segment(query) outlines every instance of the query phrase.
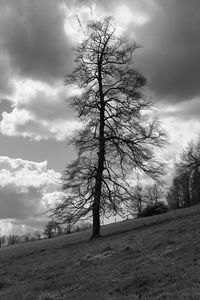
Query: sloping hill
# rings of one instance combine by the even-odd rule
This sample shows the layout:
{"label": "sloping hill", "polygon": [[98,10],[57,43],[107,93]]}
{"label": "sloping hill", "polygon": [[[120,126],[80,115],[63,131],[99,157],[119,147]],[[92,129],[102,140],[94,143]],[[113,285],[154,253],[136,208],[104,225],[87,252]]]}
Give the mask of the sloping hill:
{"label": "sloping hill", "polygon": [[0,300],[26,300],[81,299],[102,300],[127,299],[131,300],[136,299],[200,299],[200,206],[191,208],[178,210],[163,215],[142,219],[128,221],[104,226],[102,230],[103,237],[93,241],[89,240],[90,232],[86,231],[56,238],[0,248]]}

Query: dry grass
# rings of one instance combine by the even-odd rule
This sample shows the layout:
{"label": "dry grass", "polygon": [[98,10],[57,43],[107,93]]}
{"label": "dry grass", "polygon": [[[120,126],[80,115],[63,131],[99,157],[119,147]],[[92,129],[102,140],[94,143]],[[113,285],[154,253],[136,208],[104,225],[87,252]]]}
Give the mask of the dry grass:
{"label": "dry grass", "polygon": [[69,236],[34,242],[6,247],[0,249],[0,300],[68,300],[72,299],[121,300],[126,299],[179,300],[186,299],[195,300],[200,299],[200,207],[195,207],[188,209],[184,209],[159,216],[144,219],[136,220],[105,226],[102,231],[104,237],[94,241],[89,241],[90,231],[73,234]]}

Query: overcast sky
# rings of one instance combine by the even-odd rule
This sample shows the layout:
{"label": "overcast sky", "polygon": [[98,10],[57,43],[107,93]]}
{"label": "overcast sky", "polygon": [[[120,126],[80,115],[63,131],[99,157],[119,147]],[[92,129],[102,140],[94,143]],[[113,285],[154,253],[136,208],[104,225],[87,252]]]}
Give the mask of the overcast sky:
{"label": "overcast sky", "polygon": [[74,55],[72,49],[81,39],[83,35],[83,29],[89,20],[111,15],[116,19],[118,30],[121,34],[125,34],[142,46],[135,54],[135,66],[147,79],[149,96],[156,101],[160,118],[169,138],[169,144],[162,155],[169,167],[169,175],[180,152],[190,140],[196,138],[200,131],[200,82],[200,34],[200,0],[100,0],[96,1],[72,0],[0,0],[0,158],[0,225],[2,233],[13,232],[19,233],[34,228],[39,228],[46,222],[46,218],[43,214],[48,206],[60,193],[57,187],[60,175],[66,164],[72,160],[75,154],[71,148],[67,146],[67,141],[74,129],[78,128],[79,124],[74,115],[64,100],[74,92],[68,87],[64,86],[64,76],[72,71]]}

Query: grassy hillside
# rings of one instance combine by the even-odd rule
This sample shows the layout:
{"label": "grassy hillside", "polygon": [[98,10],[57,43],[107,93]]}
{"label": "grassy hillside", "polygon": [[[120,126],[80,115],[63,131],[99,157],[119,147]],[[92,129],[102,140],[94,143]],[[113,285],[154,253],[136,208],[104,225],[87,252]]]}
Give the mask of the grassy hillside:
{"label": "grassy hillside", "polygon": [[32,242],[0,248],[0,300],[42,300],[65,299],[104,300],[127,299],[131,300],[138,299],[200,299],[200,206],[191,208],[172,212],[163,215],[108,225],[102,228],[103,237],[97,240],[89,241],[90,232],[86,231],[52,239]]}

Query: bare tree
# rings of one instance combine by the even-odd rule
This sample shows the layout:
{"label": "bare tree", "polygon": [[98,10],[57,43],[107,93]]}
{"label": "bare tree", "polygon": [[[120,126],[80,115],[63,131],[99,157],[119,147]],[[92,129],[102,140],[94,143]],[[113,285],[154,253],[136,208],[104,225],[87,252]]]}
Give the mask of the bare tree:
{"label": "bare tree", "polygon": [[68,100],[77,113],[84,127],[76,135],[71,142],[78,151],[78,158],[66,168],[63,175],[63,189],[66,193],[66,197],[58,204],[54,212],[61,221],[65,220],[69,210],[73,212],[74,221],[92,216],[93,220],[92,238],[98,237],[100,233],[100,216],[112,212],[121,213],[124,207],[128,206],[134,199],[130,189],[129,177],[133,170],[138,168],[146,174],[157,180],[163,171],[161,165],[155,160],[153,148],[162,146],[164,142],[164,134],[159,125],[157,118],[152,117],[151,104],[143,95],[142,90],[146,82],[144,77],[134,69],[133,55],[138,46],[123,37],[118,37],[115,33],[115,26],[111,18],[107,18],[100,21],[89,23],[85,39],[76,50],[76,67],[70,76],[66,76],[66,84],[75,84],[82,90],[81,94]]}
{"label": "bare tree", "polygon": [[195,142],[193,142],[189,143],[188,147],[184,150],[182,155],[181,157],[181,161],[178,166],[179,170],[179,172],[185,180],[184,184],[183,184],[185,191],[184,195],[186,199],[185,200],[186,204],[189,204],[187,206],[199,203],[200,193],[200,138]]}
{"label": "bare tree", "polygon": [[164,194],[162,186],[157,183],[153,183],[155,184],[148,185],[146,186],[146,190],[145,195],[147,202],[152,205],[157,204],[159,200],[163,197]]}
{"label": "bare tree", "polygon": [[129,202],[127,209],[128,214],[135,218],[136,217],[141,213],[143,208],[146,203],[146,201],[144,193],[144,188],[139,181],[138,181],[136,185],[134,187],[133,186],[131,190],[133,197],[133,198],[131,202]]}
{"label": "bare tree", "polygon": [[200,138],[195,142],[190,142],[186,148],[183,151],[180,158],[180,162],[175,165],[175,176],[169,191],[167,198],[171,206],[176,208],[183,207],[187,207],[196,204],[200,202],[200,143]]}
{"label": "bare tree", "polygon": [[41,232],[37,230],[36,229],[33,233],[33,238],[36,240],[41,240],[42,236],[42,232]]}
{"label": "bare tree", "polygon": [[55,236],[60,235],[61,231],[61,228],[59,224],[54,220],[50,220],[46,225],[44,231],[44,235],[48,236],[47,237],[47,238],[51,238]]}
{"label": "bare tree", "polygon": [[181,160],[178,166],[179,166],[180,171],[183,173],[192,173],[192,171],[197,170],[199,171],[200,165],[200,136],[199,138],[195,143],[194,141],[190,142],[186,148],[183,152],[181,156]]}
{"label": "bare tree", "polygon": [[5,235],[1,235],[0,238],[0,247],[4,246],[6,243],[6,236]]}

